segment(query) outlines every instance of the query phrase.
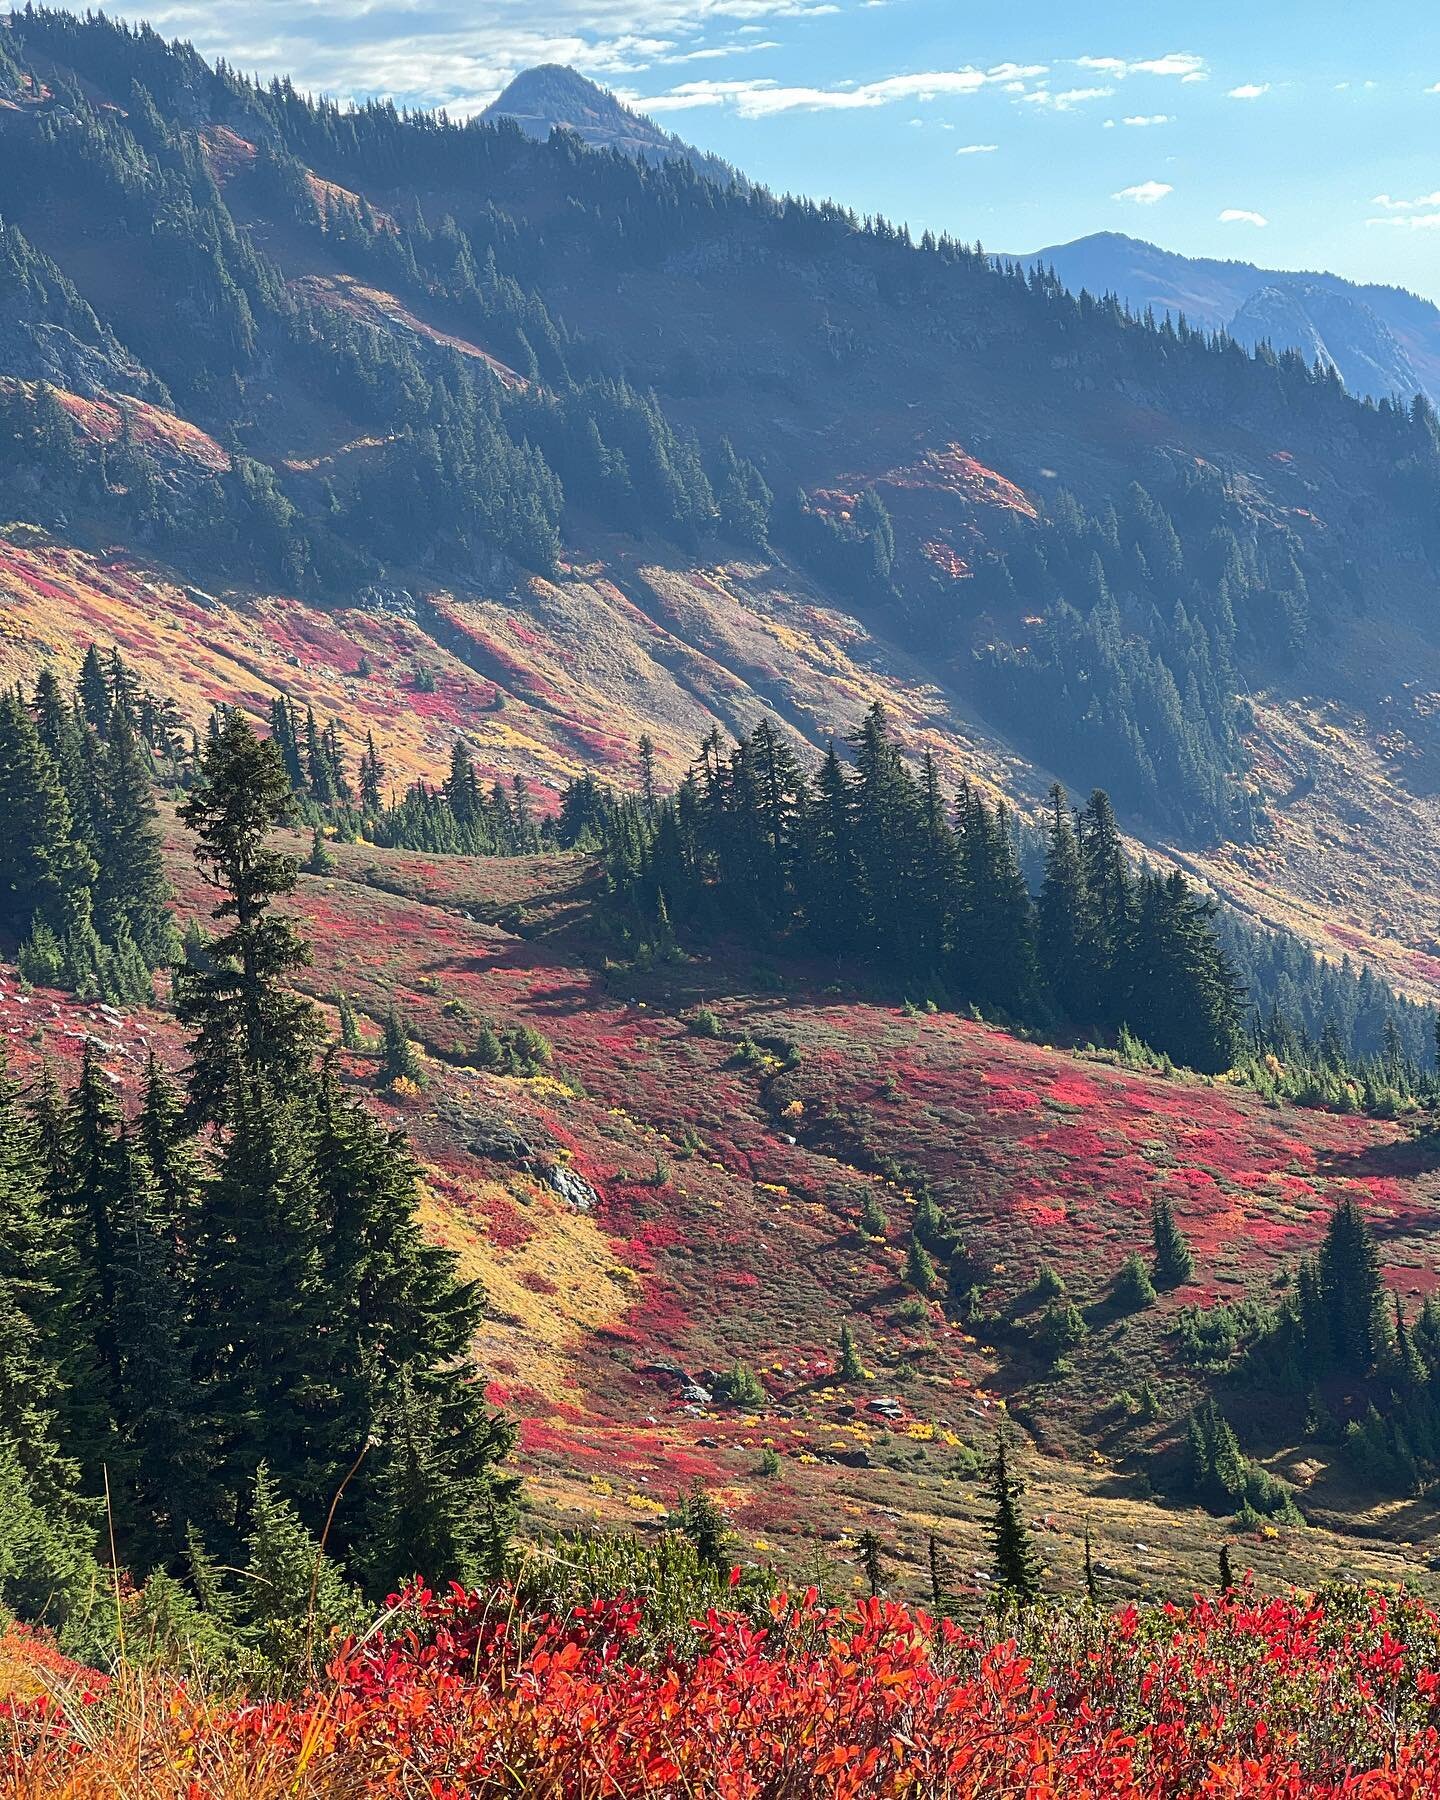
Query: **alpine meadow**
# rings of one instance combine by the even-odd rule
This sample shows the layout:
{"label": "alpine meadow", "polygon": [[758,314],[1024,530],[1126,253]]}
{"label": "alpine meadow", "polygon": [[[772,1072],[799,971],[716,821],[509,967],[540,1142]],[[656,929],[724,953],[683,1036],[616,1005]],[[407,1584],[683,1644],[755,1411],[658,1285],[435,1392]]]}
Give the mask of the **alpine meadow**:
{"label": "alpine meadow", "polygon": [[[1284,64],[1269,25],[1195,21],[1194,52],[1105,57],[1045,0],[1015,10],[1012,59],[934,0],[544,0],[477,11],[180,3],[151,23],[27,4],[0,14],[0,1800],[696,1800],[1429,1800],[1440,1793],[1440,289],[1403,285],[1440,203],[1415,186],[1427,62],[1343,82],[1312,43]],[[1111,229],[1142,207],[1166,248]],[[1152,29],[1107,0],[1105,31]]]}

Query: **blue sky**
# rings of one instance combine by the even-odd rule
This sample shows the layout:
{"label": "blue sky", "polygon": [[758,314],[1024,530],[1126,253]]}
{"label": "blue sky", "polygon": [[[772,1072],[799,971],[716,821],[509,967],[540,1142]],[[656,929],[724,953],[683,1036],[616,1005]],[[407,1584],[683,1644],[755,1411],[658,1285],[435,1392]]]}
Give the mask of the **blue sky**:
{"label": "blue sky", "polygon": [[823,195],[1004,250],[1024,251],[1101,229],[1123,230],[1179,250],[1400,283],[1440,300],[1440,4],[1435,0],[1207,0],[1206,6],[1049,0],[980,7],[963,0],[468,0],[162,0],[122,8],[249,70],[290,72],[302,86],[347,98],[379,93],[468,113],[485,104],[514,72],[536,61],[568,61],[701,146],[715,150],[774,188]]}

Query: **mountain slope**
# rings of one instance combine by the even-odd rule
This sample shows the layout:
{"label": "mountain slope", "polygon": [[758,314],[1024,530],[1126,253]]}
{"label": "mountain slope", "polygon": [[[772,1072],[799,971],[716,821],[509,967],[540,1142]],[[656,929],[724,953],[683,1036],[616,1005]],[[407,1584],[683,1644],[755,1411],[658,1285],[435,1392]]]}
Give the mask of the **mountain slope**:
{"label": "mountain slope", "polygon": [[591,148],[617,152],[646,163],[683,160],[704,178],[727,185],[739,179],[737,173],[719,157],[699,150],[617,100],[613,94],[563,65],[543,65],[520,72],[480,116],[487,121],[512,120],[531,137],[544,139],[556,128],[572,132]]}
{"label": "mountain slope", "polygon": [[1264,337],[1278,349],[1294,348],[1335,368],[1353,393],[1372,396],[1425,394],[1440,401],[1440,307],[1401,289],[1351,282],[1331,274],[1272,271],[1247,262],[1188,257],[1112,231],[1037,250],[1021,259],[1028,266],[1052,268],[1069,289],[1097,294],[1114,293],[1135,310],[1185,316],[1192,324],[1230,331],[1250,347]]}
{"label": "mountain slope", "polygon": [[[435,129],[374,108],[351,116],[258,90],[150,37],[40,11],[5,25],[13,55],[40,72],[1,119],[0,209],[148,372],[178,425],[154,430],[114,406],[116,462],[86,425],[78,470],[45,468],[33,438],[3,488],[6,510],[90,552],[126,542],[207,592],[284,596],[324,612],[368,593],[409,596],[431,641],[452,601],[517,623],[544,678],[522,685],[547,721],[522,765],[560,780],[584,757],[623,772],[652,705],[665,764],[676,767],[703,720],[729,725],[765,704],[812,750],[884,692],[907,738],[1034,805],[1050,778],[1109,788],[1135,836],[1198,867],[1262,917],[1284,917],[1330,948],[1359,947],[1421,983],[1432,947],[1422,905],[1399,905],[1362,840],[1316,807],[1376,815],[1418,898],[1436,869],[1431,804],[1440,662],[1433,639],[1435,434],[1425,418],[1361,409],[1294,363],[1221,351],[993,270],[983,257],[825,210],[700,183],[685,164],[635,165],[479,123]],[[507,622],[502,646],[467,645],[475,674],[495,685],[518,640]],[[565,730],[566,674],[583,642],[588,710]],[[177,442],[183,427],[217,452],[156,462],[149,441]],[[213,303],[203,321],[176,279],[177,260]],[[443,729],[491,736],[495,720],[457,713]]]}

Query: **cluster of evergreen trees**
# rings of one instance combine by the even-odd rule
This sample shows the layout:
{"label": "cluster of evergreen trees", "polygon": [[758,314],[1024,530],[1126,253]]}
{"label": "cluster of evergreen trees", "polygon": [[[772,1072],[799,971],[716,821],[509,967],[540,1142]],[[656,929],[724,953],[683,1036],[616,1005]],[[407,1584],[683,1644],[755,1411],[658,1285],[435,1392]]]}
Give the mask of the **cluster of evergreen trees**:
{"label": "cluster of evergreen trees", "polygon": [[[1440,1466],[1440,1303],[1430,1296],[1412,1321],[1407,1319],[1399,1297],[1385,1289],[1377,1240],[1361,1206],[1348,1197],[1336,1206],[1318,1253],[1299,1262],[1293,1287],[1265,1332],[1250,1347],[1240,1373],[1242,1381],[1275,1383],[1308,1399],[1307,1428],[1317,1437],[1341,1440],[1357,1472],[1373,1483],[1404,1493],[1432,1479]],[[1326,1396],[1350,1402],[1351,1417],[1341,1420]]]}
{"label": "cluster of evergreen trees", "polygon": [[497,1469],[512,1432],[486,1408],[467,1353],[481,1298],[418,1229],[416,1171],[403,1145],[342,1090],[330,1070],[316,1010],[288,985],[308,950],[274,903],[294,884],[295,866],[267,846],[271,830],[293,817],[293,790],[279,750],[232,713],[203,749],[196,787],[182,807],[202,870],[218,891],[217,932],[202,963],[177,978],[177,1007],[190,1032],[192,1062],[182,1087],[152,1064],[141,1110],[127,1118],[92,1043],[68,1097],[50,1080],[27,1104],[9,1083],[0,1090],[0,1544],[25,1546],[30,1565],[16,1570],[0,1550],[0,1600],[12,1603],[49,1582],[53,1614],[80,1603],[105,1495],[121,1560],[212,1584],[289,1517],[317,1570],[313,1540],[333,1506],[328,1543],[373,1596],[420,1569],[435,1579],[484,1575],[505,1542],[515,1485]]}
{"label": "cluster of evergreen trees", "polygon": [[660,803],[631,802],[616,808],[609,823],[608,859],[615,890],[637,910],[649,938],[678,923],[710,934],[724,929],[834,957],[862,958],[908,989],[980,1005],[1018,1020],[1065,1019],[1078,1028],[1114,1031],[1125,1025],[1154,1049],[1201,1070],[1226,1069],[1240,1046],[1241,992],[1232,963],[1213,932],[1214,907],[1176,874],[1131,873],[1108,801],[1097,791],[1076,821],[1057,788],[1045,880],[1037,902],[1027,890],[1006,813],[968,786],[947,803],[931,759],[917,777],[906,767],[877,702],[850,741],[854,770],[847,769],[834,745],[816,775],[804,770],[783,736],[766,721],[727,751],[714,732],[675,797]]}
{"label": "cluster of evergreen trees", "polygon": [[[1049,763],[1088,769],[1122,806],[1192,836],[1252,836],[1263,822],[1256,801],[1232,782],[1245,766],[1238,707],[1244,676],[1292,661],[1308,640],[1312,610],[1302,547],[1295,535],[1263,526],[1235,501],[1216,471],[1165,463],[1163,499],[1137,483],[1097,516],[1063,492],[1040,523],[1016,517],[974,571],[973,606],[1011,623],[1027,611],[1044,615],[1021,648],[999,647],[987,652],[987,688],[1014,731]],[[1361,589],[1352,581],[1331,603],[1359,604]]]}
{"label": "cluster of evergreen trees", "polygon": [[163,765],[173,771],[187,750],[171,708],[144,694],[116,652],[104,663],[92,645],[85,659],[76,693],[68,696],[52,671],[43,672],[29,701],[17,691],[0,696],[0,929],[16,946],[21,975],[36,984],[67,987],[84,996],[131,1003],[151,998],[151,972],[173,960],[177,946],[169,910],[152,782]]}

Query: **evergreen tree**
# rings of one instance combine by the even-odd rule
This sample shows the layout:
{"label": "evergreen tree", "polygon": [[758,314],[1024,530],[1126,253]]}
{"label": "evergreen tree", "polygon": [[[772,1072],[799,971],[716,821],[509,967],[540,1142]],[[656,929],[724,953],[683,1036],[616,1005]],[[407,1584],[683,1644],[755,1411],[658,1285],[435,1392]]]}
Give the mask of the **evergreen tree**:
{"label": "evergreen tree", "polygon": [[1388,1346],[1383,1285],[1378,1247],[1362,1208],[1348,1196],[1336,1204],[1318,1258],[1319,1297],[1328,1336],[1328,1352],[1339,1367],[1359,1376],[1367,1373],[1378,1364]]}
{"label": "evergreen tree", "polygon": [[66,1405],[67,1365],[59,1310],[73,1266],[61,1231],[42,1203],[43,1166],[37,1134],[19,1106],[16,1087],[0,1067],[0,1445],[40,1515],[54,1519],[74,1513],[80,1470],[59,1448],[61,1417]]}
{"label": "evergreen tree", "polygon": [[1172,1203],[1167,1195],[1159,1194],[1152,1199],[1151,1216],[1154,1251],[1152,1270],[1154,1286],[1160,1289],[1170,1289],[1184,1284],[1192,1279],[1194,1272],[1194,1260],[1188,1244],[1175,1219]]}
{"label": "evergreen tree", "polygon": [[96,918],[102,936],[113,943],[126,934],[149,969],[173,961],[177,942],[167,903],[171,894],[164,872],[161,840],[152,790],[152,772],[127,705],[115,705],[104,750],[97,822],[99,875],[96,891]]}
{"label": "evergreen tree", "polygon": [[114,1221],[115,1254],[114,1319],[120,1366],[114,1398],[118,1454],[108,1474],[116,1527],[133,1562],[144,1568],[177,1550],[186,1524],[199,1510],[201,1473],[196,1442],[196,1400],[184,1351],[188,1344],[188,1272],[180,1261],[175,1219],[165,1196],[133,1137],[120,1144],[122,1164]]}
{"label": "evergreen tree", "polygon": [[257,1470],[249,1502],[250,1528],[245,1539],[248,1555],[240,1592],[243,1637],[260,1655],[279,1669],[294,1671],[323,1665],[327,1641],[332,1634],[357,1629],[364,1619],[359,1598],[338,1567],[325,1553],[282,1493],[269,1468],[262,1464]]}
{"label": "evergreen tree", "polygon": [[1126,1312],[1134,1311],[1153,1304],[1156,1298],[1156,1290],[1144,1263],[1138,1254],[1132,1253],[1123,1264],[1112,1285],[1111,1296],[1113,1304],[1120,1310]]}
{"label": "evergreen tree", "polygon": [[418,1084],[423,1081],[423,1070],[416,1047],[393,1007],[387,1014],[384,1022],[380,1069],[380,1079],[386,1086],[404,1080]]}
{"label": "evergreen tree", "polygon": [[212,914],[226,926],[209,946],[210,967],[187,970],[177,989],[177,1012],[192,1031],[191,1113],[200,1120],[220,1119],[240,1087],[266,1081],[282,1092],[298,1084],[312,1065],[322,1032],[313,1006],[284,986],[287,977],[308,961],[308,951],[287,920],[271,913],[273,901],[294,887],[294,861],[265,846],[272,829],[293,819],[294,796],[276,745],[258,740],[241,713],[231,712],[201,755],[200,785],[180,809],[181,818],[197,836],[196,857],[208,880],[224,894]]}
{"label": "evergreen tree", "polygon": [[1040,1569],[1022,1509],[1023,1483],[1011,1472],[1006,1432],[998,1430],[987,1480],[992,1506],[990,1519],[984,1531],[992,1548],[994,1575],[1000,1590],[1020,1604],[1029,1604],[1040,1596]]}
{"label": "evergreen tree", "polygon": [[700,1477],[696,1476],[680,1505],[678,1519],[680,1530],[690,1540],[702,1565],[710,1569],[723,1580],[730,1573],[730,1532],[724,1515],[706,1489]]}
{"label": "evergreen tree", "polygon": [[847,1383],[854,1383],[864,1379],[864,1372],[852,1330],[848,1322],[842,1322],[839,1341],[839,1350],[836,1373],[838,1380]]}
{"label": "evergreen tree", "polygon": [[867,1527],[860,1534],[858,1544],[861,1555],[861,1564],[870,1596],[877,1597],[884,1583],[884,1573],[882,1559],[882,1546],[879,1538],[872,1528]]}
{"label": "evergreen tree", "polygon": [[1092,904],[1079,842],[1063,789],[1056,783],[1050,794],[1052,812],[1044,879],[1036,914],[1036,943],[1042,971],[1064,1014],[1082,1023],[1098,1019],[1100,1005],[1098,960],[1100,929]]}

